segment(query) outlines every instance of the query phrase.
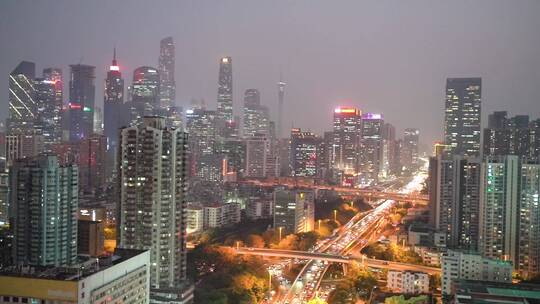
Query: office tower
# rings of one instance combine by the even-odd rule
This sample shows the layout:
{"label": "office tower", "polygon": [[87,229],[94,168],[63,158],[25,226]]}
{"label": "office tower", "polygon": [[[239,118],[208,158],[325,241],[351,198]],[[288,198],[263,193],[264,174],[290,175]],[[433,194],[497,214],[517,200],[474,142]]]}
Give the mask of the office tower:
{"label": "office tower", "polygon": [[35,93],[34,100],[36,104],[36,115],[34,125],[34,127],[39,134],[43,135],[45,151],[50,151],[52,145],[61,139],[61,125],[58,116],[62,109],[57,107],[56,100],[56,92],[54,82],[41,78],[34,79],[34,85]]}
{"label": "office tower", "polygon": [[54,266],[69,265],[76,262],[77,252],[77,218],[78,196],[78,168],[72,165],[61,166],[58,162],[57,156],[42,154],[38,156],[16,160],[10,171],[10,200],[13,204],[12,208],[14,221],[13,228],[14,234],[13,253],[14,263],[20,265]]}
{"label": "office tower", "polygon": [[280,80],[278,83],[278,114],[277,131],[276,133],[278,138],[282,138],[283,134],[283,116],[284,100],[286,83],[281,79],[281,74],[280,76]]}
{"label": "office tower", "polygon": [[256,89],[249,89],[245,91],[244,102],[243,130],[243,137],[248,138],[254,136],[257,134],[262,134],[269,135],[269,117],[268,108],[261,105],[260,100],[260,92]]}
{"label": "office tower", "polygon": [[132,121],[142,120],[142,117],[155,114],[159,107],[160,103],[160,76],[156,68],[144,66],[135,69],[133,73],[133,79],[131,89],[130,87],[132,114]]}
{"label": "office tower", "polygon": [[203,109],[188,109],[186,112],[186,131],[190,134],[189,139],[190,154],[191,176],[196,176],[202,180],[209,181],[220,181],[222,177],[222,170],[221,165],[222,159],[219,154],[218,139],[217,115],[215,111]]}
{"label": "office tower", "polygon": [[54,136],[56,142],[59,142],[63,140],[64,114],[63,85],[63,81],[62,70],[59,68],[45,68],[43,71],[43,78],[49,81],[53,84],[55,97],[54,100],[54,114],[53,119],[55,127],[56,126],[55,130],[56,134]]}
{"label": "office tower", "polygon": [[33,83],[35,76],[35,64],[32,62],[23,61],[9,74],[9,116],[7,120],[7,134],[13,134],[34,133],[34,123],[37,118],[37,105],[35,101],[35,89]]}
{"label": "office tower", "polygon": [[81,140],[79,144],[79,156],[78,161],[80,176],[79,182],[81,193],[95,195],[104,195],[106,187],[106,175],[107,138],[103,135],[94,134]]}
{"label": "office tower", "polygon": [[12,165],[15,160],[21,158],[35,156],[43,151],[44,142],[43,135],[38,134],[36,130],[29,130],[22,134],[10,134],[6,135],[5,139],[6,155],[6,162],[8,167]]}
{"label": "office tower", "polygon": [[480,159],[457,156],[450,158],[439,156],[430,158],[429,171],[429,191],[431,210],[431,222],[435,227],[439,231],[446,234],[447,246],[451,248],[460,248],[475,251],[478,249],[479,230],[480,187],[481,163]]}
{"label": "office tower", "polygon": [[355,172],[358,164],[358,150],[361,131],[361,112],[355,108],[349,108],[339,107],[334,110],[334,117],[333,126],[334,136],[333,140],[332,163],[334,168],[351,172]]}
{"label": "office tower", "polygon": [[232,74],[232,61],[231,57],[222,57],[220,63],[218,81],[217,113],[219,119],[225,122],[229,122],[233,121],[233,89],[232,85],[233,81]]}
{"label": "office tower", "polygon": [[222,171],[224,181],[234,181],[238,176],[243,175],[245,167],[246,147],[246,141],[239,139],[225,139],[221,145],[221,151],[220,151],[223,156]]}
{"label": "office tower", "polygon": [[150,253],[146,251],[122,249],[116,249],[112,256],[98,258],[89,258],[69,267],[55,267],[33,268],[7,267],[0,270],[0,295],[3,303],[53,303],[76,304],[111,303],[122,303],[143,304],[150,303],[149,297],[150,293],[149,282]]}
{"label": "office tower", "polygon": [[121,129],[119,144],[118,179],[119,195],[117,234],[119,247],[131,249],[150,249],[150,267],[151,288],[155,290],[174,289],[186,278],[186,233],[185,204],[187,134],[179,129],[166,128],[164,117],[144,117],[142,124]]}
{"label": "office tower", "polygon": [[480,255],[466,251],[448,250],[442,257],[441,265],[442,271],[441,280],[442,294],[447,295],[451,294],[452,281],[457,280],[469,280],[489,282],[505,282],[510,283],[512,280],[512,264],[507,262],[486,258]]}
{"label": "office tower", "polygon": [[269,171],[267,167],[268,163],[268,159],[270,156],[270,142],[266,136],[262,135],[257,135],[246,139],[246,156],[245,163],[246,167],[244,173],[244,177],[259,178],[263,178],[267,176]]}
{"label": "office tower", "polygon": [[488,127],[484,129],[483,146],[483,152],[485,156],[493,156],[516,155],[523,157],[535,157],[531,153],[531,130],[529,126],[529,116],[525,115],[518,115],[514,117],[508,118],[506,111],[499,111],[489,115],[488,123]]}
{"label": "office tower", "polygon": [[360,155],[359,159],[360,183],[366,185],[377,183],[380,169],[381,169],[381,158],[383,142],[383,129],[384,121],[381,114],[366,113],[362,115],[362,123],[360,143]]}
{"label": "office tower", "polygon": [[307,131],[303,131],[300,129],[295,128],[291,130],[291,153],[290,158],[291,162],[292,176],[313,177],[317,176],[317,169],[318,157],[320,146],[320,140],[314,133]]}
{"label": "office tower", "polygon": [[418,165],[418,154],[419,134],[419,130],[412,128],[406,128],[404,132],[403,144],[403,148],[401,151],[402,156],[401,161],[402,165],[410,172],[414,170]]}
{"label": "office tower", "polygon": [[468,156],[479,156],[480,151],[481,113],[481,78],[448,78],[446,84],[445,120],[444,129],[445,144],[451,146],[450,153]]}
{"label": "office tower", "polygon": [[70,65],[71,72],[70,83],[69,102],[68,106],[70,126],[70,141],[77,141],[94,133],[95,87],[94,81],[95,77],[95,67],[87,65],[78,64],[76,65]]}
{"label": "office tower", "polygon": [[274,191],[274,221],[273,226],[276,231],[279,230],[282,235],[293,233],[308,232],[314,230],[314,196],[314,192],[310,190],[291,190],[279,188]]}
{"label": "office tower", "polygon": [[124,103],[124,82],[116,57],[116,49],[114,49],[112,63],[110,67],[105,81],[104,102],[104,135],[106,136],[111,154],[114,154],[116,150],[118,137],[119,128],[128,123],[121,118],[126,118]]}
{"label": "office tower", "polygon": [[318,176],[328,181],[330,180],[331,174],[332,163],[333,133],[332,131],[325,131],[320,143],[317,160],[317,164]]}
{"label": "office tower", "polygon": [[160,41],[160,53],[158,65],[158,69],[160,77],[160,105],[164,108],[168,108],[175,105],[176,92],[175,81],[175,49],[174,42],[172,37],[166,37]]}

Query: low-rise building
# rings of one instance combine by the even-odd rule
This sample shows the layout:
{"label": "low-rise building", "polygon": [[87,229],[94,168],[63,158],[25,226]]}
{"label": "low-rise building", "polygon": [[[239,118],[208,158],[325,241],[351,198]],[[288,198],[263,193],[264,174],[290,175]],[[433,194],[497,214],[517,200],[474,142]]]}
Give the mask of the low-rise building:
{"label": "low-rise building", "polygon": [[413,246],[413,251],[419,255],[422,259],[423,263],[428,265],[435,266],[440,266],[441,262],[441,257],[442,253],[436,248],[425,247],[421,246]]}
{"label": "low-rise building", "polygon": [[186,232],[188,235],[201,232],[204,228],[204,208],[199,204],[193,203],[189,203],[186,210],[187,212],[186,221],[187,219]]}
{"label": "low-rise building", "polygon": [[264,219],[271,218],[273,214],[273,203],[271,199],[250,198],[246,204],[246,217],[251,220]]}
{"label": "low-rise building", "polygon": [[521,283],[517,284],[479,281],[465,280],[457,280],[452,283],[452,293],[453,299],[451,303],[456,304],[487,303],[502,303],[523,304],[540,303],[540,285],[534,284],[525,284]]}
{"label": "low-rise building", "polygon": [[216,204],[204,207],[204,228],[217,228],[227,226],[234,224],[239,223],[241,219],[241,209],[239,203],[228,203],[224,204]]}
{"label": "low-rise building", "polygon": [[3,268],[0,272],[0,303],[121,303],[149,303],[150,289],[150,251],[123,249],[117,249],[113,256],[98,259],[92,258],[83,263],[68,267],[11,267]]}
{"label": "low-rise building", "polygon": [[420,272],[400,271],[389,271],[387,275],[387,288],[394,292],[406,294],[420,294],[429,292],[429,275],[425,273]]}
{"label": "low-rise building", "polygon": [[452,280],[474,280],[490,282],[495,282],[510,283],[512,279],[512,270],[513,268],[511,263],[504,261],[485,258],[477,254],[469,253],[461,251],[456,251],[450,250],[443,254],[441,261],[442,271],[442,276],[441,280],[442,286],[442,293],[446,295],[452,294],[451,293]]}

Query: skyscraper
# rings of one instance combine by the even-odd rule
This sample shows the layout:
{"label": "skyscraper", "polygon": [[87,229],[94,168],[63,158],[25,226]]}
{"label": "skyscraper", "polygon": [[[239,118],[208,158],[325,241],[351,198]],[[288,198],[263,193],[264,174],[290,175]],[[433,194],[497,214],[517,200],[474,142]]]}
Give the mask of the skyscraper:
{"label": "skyscraper", "polygon": [[217,115],[215,111],[203,109],[188,109],[186,112],[186,130],[190,133],[189,141],[191,176],[196,176],[201,179],[207,181],[220,181],[222,176],[221,163],[222,159],[219,154],[218,139]]}
{"label": "skyscraper", "polygon": [[80,141],[78,162],[80,174],[80,179],[79,183],[81,192],[88,194],[99,196],[105,193],[106,185],[106,172],[109,171],[106,166],[107,139],[104,135],[94,134],[93,135],[86,137]]}
{"label": "skyscraper", "polygon": [[284,100],[286,83],[281,79],[281,75],[280,74],[280,79],[278,83],[278,112],[277,133],[276,131],[277,135],[278,138],[282,138],[283,134],[282,135],[283,129],[283,116]]}
{"label": "skyscraper", "polygon": [[143,66],[135,69],[133,73],[133,80],[130,93],[131,93],[132,109],[132,121],[141,120],[143,116],[154,115],[158,109],[160,104],[160,95],[159,91],[160,87],[160,76],[158,70],[152,67]]}
{"label": "skyscraper", "polygon": [[78,64],[76,65],[70,65],[71,70],[69,100],[68,106],[70,126],[70,141],[77,141],[94,133],[95,90],[95,86],[94,82],[95,76],[95,67],[87,65]]}
{"label": "skyscraper", "polygon": [[303,131],[300,129],[291,129],[291,153],[290,157],[292,173],[293,176],[314,177],[318,174],[317,168],[319,152],[321,141],[314,133],[307,131]]}
{"label": "skyscraper", "polygon": [[7,133],[10,134],[33,133],[34,123],[37,118],[37,104],[35,100],[35,89],[33,83],[35,76],[35,65],[33,62],[23,61],[9,74],[9,116],[7,122]]}
{"label": "skyscraper", "polygon": [[358,164],[358,149],[361,132],[361,111],[355,108],[338,107],[334,111],[333,132],[334,130],[333,138],[332,161],[333,167],[342,170],[355,172]]}
{"label": "skyscraper", "polygon": [[489,115],[489,120],[488,127],[484,129],[483,144],[483,152],[485,156],[493,156],[516,155],[523,157],[535,157],[533,152],[531,155],[531,130],[529,126],[529,115],[517,115],[508,119],[506,111],[497,111]]}
{"label": "skyscraper", "polygon": [[174,42],[172,37],[166,37],[160,41],[160,53],[158,65],[158,69],[160,77],[160,105],[164,108],[168,108],[175,105],[176,92],[175,81],[175,49]]}
{"label": "skyscraper", "polygon": [[475,251],[478,251],[479,228],[480,188],[481,160],[474,158],[467,158],[460,156],[455,156],[451,158],[440,156],[430,158],[430,200],[432,216],[432,222],[436,229],[446,234],[447,244],[448,248],[457,248]]}
{"label": "skyscraper", "polygon": [[34,123],[34,127],[39,134],[43,135],[45,150],[47,151],[51,151],[51,146],[55,143],[59,142],[61,139],[62,130],[59,118],[62,109],[61,105],[58,107],[56,96],[55,82],[42,78],[38,78],[34,80],[35,98],[34,98],[37,107],[36,118]]}
{"label": "skyscraper", "polygon": [[13,228],[14,234],[13,252],[14,262],[20,265],[58,266],[76,263],[77,251],[77,220],[78,194],[78,171],[76,166],[59,166],[57,156],[42,154],[40,156],[16,160],[10,172],[11,198],[14,222]]}
{"label": "skyscraper", "polygon": [[116,49],[114,49],[112,64],[109,68],[105,82],[104,101],[104,133],[107,139],[111,154],[115,153],[117,145],[119,128],[126,122],[124,120],[126,116],[124,112],[124,80],[122,79],[122,75],[116,59]]}
{"label": "skyscraper", "polygon": [[359,168],[361,180],[361,184],[369,184],[376,183],[378,180],[379,172],[381,168],[383,141],[383,131],[384,121],[381,114],[369,113],[362,114],[362,127],[360,143],[360,147]]}
{"label": "skyscraper", "polygon": [[414,170],[418,163],[418,154],[419,134],[419,130],[412,128],[406,128],[404,132],[403,144],[403,148],[401,150],[402,155],[401,160],[402,165],[409,171]]}
{"label": "skyscraper", "polygon": [[217,112],[218,118],[226,122],[233,122],[233,90],[232,61],[231,57],[223,57],[220,61],[218,80]]}
{"label": "skyscraper", "polygon": [[185,201],[187,134],[181,130],[165,127],[165,118],[157,117],[144,117],[142,124],[124,128],[120,132],[118,169],[119,175],[118,184],[119,188],[118,225],[118,243],[120,248],[137,249],[150,249],[151,269],[150,267],[151,285],[152,290],[175,289],[186,277],[186,205]]}
{"label": "skyscraper", "polygon": [[243,131],[244,137],[248,138],[256,135],[257,134],[262,134],[269,135],[269,119],[268,108],[261,105],[260,100],[260,92],[256,89],[248,89],[245,91],[244,102]]}
{"label": "skyscraper", "polygon": [[54,136],[56,139],[56,141],[61,141],[63,138],[63,129],[64,125],[63,117],[64,113],[63,109],[64,105],[63,96],[63,81],[62,70],[59,68],[45,68],[43,71],[43,78],[53,83],[55,93],[54,108],[54,125],[57,126],[56,133]]}
{"label": "skyscraper", "polygon": [[446,84],[445,120],[444,129],[445,144],[450,146],[450,153],[468,156],[479,156],[480,150],[481,118],[481,78],[448,78]]}

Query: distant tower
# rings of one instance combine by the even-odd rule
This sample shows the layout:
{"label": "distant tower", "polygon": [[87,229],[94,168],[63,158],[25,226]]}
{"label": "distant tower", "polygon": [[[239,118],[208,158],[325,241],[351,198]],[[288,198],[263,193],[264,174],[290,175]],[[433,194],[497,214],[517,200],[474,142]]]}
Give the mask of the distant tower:
{"label": "distant tower", "polygon": [[174,42],[172,37],[166,37],[160,41],[160,54],[158,62],[158,68],[160,76],[160,105],[164,108],[168,108],[175,105],[175,95],[176,91],[175,84],[175,49]]}
{"label": "distant tower", "polygon": [[133,80],[131,90],[131,96],[133,107],[135,110],[135,115],[138,119],[142,119],[142,117],[149,115],[154,115],[160,104],[159,100],[160,98],[159,90],[160,82],[160,76],[158,70],[152,67],[144,66],[134,70],[133,75]]}
{"label": "distant tower", "polygon": [[283,113],[284,97],[286,84],[282,79],[281,74],[280,76],[280,80],[278,83],[278,118],[277,133],[277,137],[280,138],[282,137],[282,133]]}
{"label": "distant tower", "polygon": [[70,141],[77,141],[94,133],[94,127],[95,85],[94,81],[95,77],[95,67],[87,65],[78,64],[76,65],[70,65],[71,70],[70,85],[69,111],[70,123]]}
{"label": "distant tower", "polygon": [[126,115],[122,113],[124,101],[124,80],[122,79],[122,75],[116,59],[116,49],[114,49],[112,64],[109,69],[105,82],[104,103],[104,133],[107,138],[110,151],[114,151],[117,145],[118,135],[118,131],[121,126],[122,120],[119,118]]}
{"label": "distant tower", "polygon": [[9,117],[7,121],[7,132],[13,134],[18,134],[32,132],[34,122],[37,118],[38,109],[35,100],[35,89],[33,83],[35,76],[35,65],[33,62],[23,61],[9,74]]}
{"label": "distant tower", "polygon": [[231,57],[223,57],[220,61],[220,66],[218,80],[217,114],[219,118],[225,121],[229,122],[233,121],[233,95],[232,80],[233,82],[232,73],[232,61]]}

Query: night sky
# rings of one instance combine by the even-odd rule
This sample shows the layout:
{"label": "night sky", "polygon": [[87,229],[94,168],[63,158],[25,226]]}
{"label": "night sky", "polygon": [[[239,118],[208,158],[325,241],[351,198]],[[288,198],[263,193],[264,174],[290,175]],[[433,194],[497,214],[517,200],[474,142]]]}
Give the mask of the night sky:
{"label": "night sky", "polygon": [[332,109],[339,105],[355,106],[366,112],[382,112],[386,120],[396,126],[400,132],[407,127],[420,128],[422,143],[429,144],[442,137],[445,78],[450,77],[483,77],[483,114],[485,126],[487,114],[495,110],[508,110],[512,114],[529,114],[533,117],[540,117],[540,2],[535,0],[402,1],[326,1],[306,0],[284,1],[220,1],[110,1],[39,1],[3,0],[0,5],[0,84],[0,119],[7,117],[8,101],[8,74],[22,60],[35,61],[38,76],[44,67],[62,67],[65,76],[69,74],[68,65],[80,62],[97,66],[97,105],[102,105],[104,77],[112,57],[113,46],[117,47],[118,60],[127,85],[131,83],[133,68],[144,65],[157,66],[160,38],[173,35],[176,46],[177,104],[186,108],[192,98],[204,98],[211,109],[216,107],[218,61],[221,56],[232,56],[233,64],[235,114],[239,116],[245,88],[258,88],[262,95],[262,103],[268,105],[275,120],[277,107],[277,83],[281,71],[287,84],[284,128],[291,125],[320,132],[331,128]]}

